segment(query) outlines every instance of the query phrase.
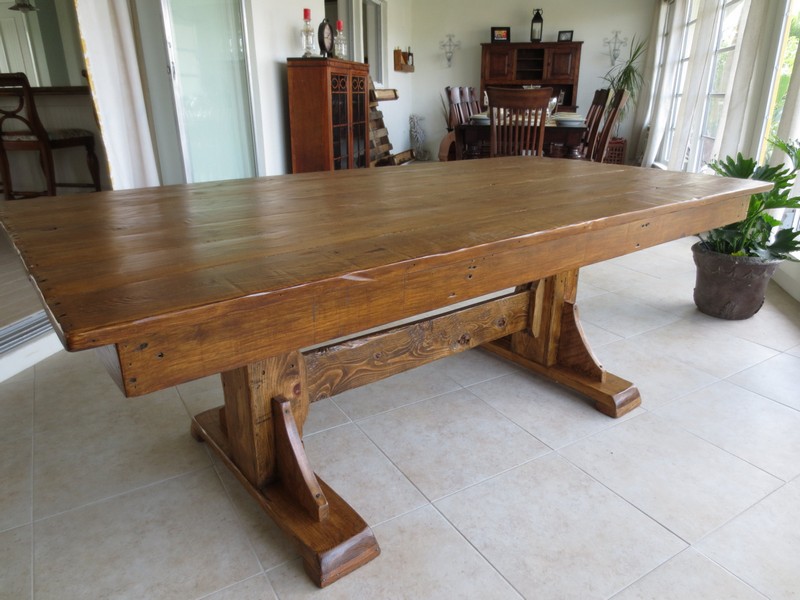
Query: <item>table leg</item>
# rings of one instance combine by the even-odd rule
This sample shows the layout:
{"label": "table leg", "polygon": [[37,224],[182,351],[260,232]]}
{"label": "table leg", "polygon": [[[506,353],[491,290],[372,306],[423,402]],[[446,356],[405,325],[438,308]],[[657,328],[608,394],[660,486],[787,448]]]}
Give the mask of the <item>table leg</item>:
{"label": "table leg", "polygon": [[584,336],[575,302],[577,290],[578,270],[572,270],[529,284],[534,296],[531,305],[528,329],[484,345],[486,349],[593,399],[598,410],[612,417],[619,417],[639,406],[641,401],[637,388],[631,383],[604,370],[592,352]]}
{"label": "table leg", "polygon": [[371,529],[355,510],[314,474],[304,450],[302,439],[302,427],[308,411],[308,391],[304,360],[301,352],[292,353],[258,362],[221,374],[226,405],[196,415],[192,422],[192,434],[196,439],[207,442],[266,512],[282,529],[299,543],[305,570],[318,586],[323,587],[354,570],[378,555],[380,551]]}

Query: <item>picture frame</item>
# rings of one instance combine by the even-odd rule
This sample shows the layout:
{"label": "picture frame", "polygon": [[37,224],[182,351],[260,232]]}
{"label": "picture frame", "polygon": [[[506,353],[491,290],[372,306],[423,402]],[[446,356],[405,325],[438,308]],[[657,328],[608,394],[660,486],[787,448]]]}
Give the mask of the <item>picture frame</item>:
{"label": "picture frame", "polygon": [[491,43],[510,43],[510,27],[491,27]]}
{"label": "picture frame", "polygon": [[563,30],[558,32],[557,39],[558,42],[571,42],[573,39],[573,30]]}

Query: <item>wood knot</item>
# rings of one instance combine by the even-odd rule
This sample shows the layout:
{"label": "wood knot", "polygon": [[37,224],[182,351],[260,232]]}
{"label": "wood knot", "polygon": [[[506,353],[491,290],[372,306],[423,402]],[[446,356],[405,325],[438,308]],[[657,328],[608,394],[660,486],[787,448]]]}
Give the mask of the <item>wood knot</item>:
{"label": "wood knot", "polygon": [[498,319],[496,323],[497,327],[502,328],[506,326],[507,322],[507,321],[505,317],[502,317]]}
{"label": "wood knot", "polygon": [[471,336],[467,333],[465,333],[459,338],[457,343],[460,345],[466,345],[470,342],[471,338]]}
{"label": "wood knot", "polygon": [[293,390],[293,394],[296,396],[300,396],[302,388],[301,389],[301,385],[299,382],[294,385]]}

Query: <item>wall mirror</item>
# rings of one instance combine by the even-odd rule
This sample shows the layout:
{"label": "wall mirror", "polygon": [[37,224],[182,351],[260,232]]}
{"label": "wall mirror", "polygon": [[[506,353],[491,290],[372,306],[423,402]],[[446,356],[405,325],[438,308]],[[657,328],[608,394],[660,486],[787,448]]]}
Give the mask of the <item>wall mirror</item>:
{"label": "wall mirror", "polygon": [[[61,87],[84,86],[89,84],[82,73],[85,68],[74,4],[63,0],[0,0],[0,72],[25,72],[32,86],[39,87]],[[30,5],[36,10],[26,10],[26,5]]]}

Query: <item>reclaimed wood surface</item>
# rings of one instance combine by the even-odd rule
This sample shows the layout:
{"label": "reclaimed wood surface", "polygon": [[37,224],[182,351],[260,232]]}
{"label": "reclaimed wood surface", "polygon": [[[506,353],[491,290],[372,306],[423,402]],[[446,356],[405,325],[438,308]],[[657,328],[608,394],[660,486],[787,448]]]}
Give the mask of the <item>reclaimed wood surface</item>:
{"label": "reclaimed wood surface", "polygon": [[416,164],[413,168],[317,173],[6,202],[0,206],[0,219],[20,253],[66,347],[72,351],[114,345],[125,393],[135,396],[198,377],[229,370],[502,289],[527,283],[740,219],[750,194],[768,188],[769,184],[711,176],[543,158],[515,157],[480,161]]}

